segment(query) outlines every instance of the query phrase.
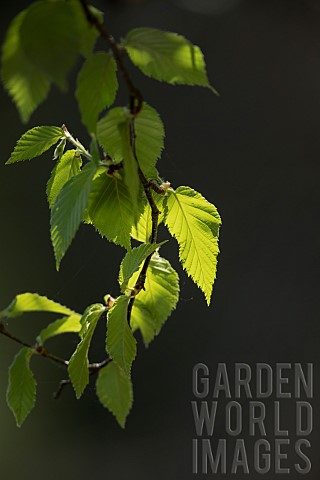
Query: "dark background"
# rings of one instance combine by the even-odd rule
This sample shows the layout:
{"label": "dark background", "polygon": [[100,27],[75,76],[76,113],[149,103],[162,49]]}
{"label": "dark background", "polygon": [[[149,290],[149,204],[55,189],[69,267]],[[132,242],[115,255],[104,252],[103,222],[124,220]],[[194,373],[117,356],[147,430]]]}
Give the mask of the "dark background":
{"label": "dark background", "polygon": [[[177,308],[156,340],[146,350],[139,339],[139,354],[133,369],[135,403],[123,432],[111,415],[100,406],[91,385],[86,391],[82,400],[77,402],[70,387],[57,402],[51,398],[65,372],[39,357],[31,361],[38,380],[37,406],[21,429],[17,429],[5,402],[8,367],[18,347],[4,337],[0,339],[0,479],[37,479],[161,479],[192,478],[191,447],[195,432],[190,403],[194,398],[192,392],[192,367],[199,361],[209,366],[213,383],[217,362],[226,362],[232,381],[234,362],[248,362],[253,368],[257,362],[315,363],[314,430],[310,437],[312,470],[306,478],[319,479],[319,337],[319,210],[320,146],[319,125],[320,86],[320,10],[316,1],[282,0],[170,0],[172,1],[95,2],[104,12],[107,26],[118,39],[136,26],[151,26],[181,33],[200,46],[205,54],[210,79],[221,95],[218,99],[208,89],[170,86],[146,78],[133,68],[132,73],[146,100],[160,112],[166,127],[166,149],[158,165],[160,173],[175,186],[190,185],[216,205],[223,219],[218,275],[210,308],[177,263],[177,248],[173,241],[161,250],[179,271],[181,279],[181,298]],[[0,306],[5,307],[17,293],[27,291],[43,293],[81,312],[89,304],[101,300],[106,292],[118,295],[117,270],[124,251],[102,239],[88,226],[82,226],[63,262],[60,274],[56,273],[49,235],[49,214],[44,193],[52,163],[50,155],[14,166],[4,166],[17,139],[28,128],[40,124],[66,125],[73,134],[87,141],[72,94],[75,78],[70,78],[70,94],[64,95],[53,89],[47,102],[37,110],[27,126],[21,124],[14,106],[4,91],[0,92],[0,217],[1,221],[0,250],[1,281]],[[35,334],[51,319],[29,314],[10,322],[9,329],[32,343]],[[295,461],[294,400],[281,402],[283,423],[291,433],[287,464],[292,470],[290,479],[300,478],[293,468]],[[31,2],[11,1],[1,6],[1,40],[13,16]],[[68,357],[75,348],[76,337],[50,340],[49,349]],[[273,397],[267,403],[268,439],[273,446]],[[103,325],[91,355],[96,361],[103,356]],[[214,439],[225,438],[224,415],[221,409]],[[251,460],[253,444],[245,423],[243,436]],[[118,105],[126,103],[126,93],[123,85],[117,100]],[[251,463],[249,478],[258,478]],[[235,440],[228,438],[231,455]],[[270,480],[279,477],[271,473],[264,477]],[[247,400],[242,398],[243,409],[247,412]],[[227,474],[215,478],[233,478]]]}

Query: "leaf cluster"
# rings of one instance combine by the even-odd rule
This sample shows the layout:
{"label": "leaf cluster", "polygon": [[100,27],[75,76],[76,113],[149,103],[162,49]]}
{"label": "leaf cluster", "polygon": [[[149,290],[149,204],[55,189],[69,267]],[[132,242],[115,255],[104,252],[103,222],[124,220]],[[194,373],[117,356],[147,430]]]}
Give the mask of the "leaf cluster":
{"label": "leaf cluster", "polygon": [[[51,312],[61,316],[40,332],[32,346],[23,345],[10,368],[7,400],[19,427],[35,404],[36,384],[30,366],[31,358],[38,355],[49,356],[45,345],[51,337],[65,333],[77,334],[79,342],[69,361],[57,360],[65,364],[77,398],[81,397],[92,374],[97,374],[96,391],[102,405],[109,409],[123,428],[133,400],[131,369],[138,350],[135,331],[139,330],[146,346],[157,336],[176,305],[179,297],[179,280],[177,272],[159,252],[164,242],[157,243],[158,225],[163,224],[179,246],[179,258],[185,271],[202,291],[209,306],[216,273],[220,217],[215,207],[191,187],[181,186],[175,189],[161,178],[157,169],[157,163],[164,148],[165,129],[160,114],[138,94],[129,77],[124,62],[124,53],[146,75],[156,80],[170,83],[203,86],[217,93],[208,80],[204,58],[200,49],[180,35],[151,28],[132,29],[118,45],[103,27],[103,14],[80,0],[40,0],[21,12],[11,23],[3,45],[1,73],[4,85],[18,108],[22,121],[27,122],[34,111],[46,98],[53,83],[63,90],[67,87],[69,74],[80,58],[84,60],[78,73],[75,93],[82,121],[92,140],[87,148],[63,126],[37,126],[24,133],[18,141],[7,163],[11,164],[35,158],[54,147],[53,157],[55,164],[47,184],[46,191],[50,212],[50,233],[56,264],[58,269],[81,224],[92,225],[102,237],[123,247],[126,251],[119,269],[119,296],[115,299],[106,294],[105,303],[92,304],[81,314],[37,294],[27,293],[17,295],[11,304],[0,313],[0,317],[8,319],[30,311]],[[98,322],[104,318],[106,328],[106,358],[98,364],[90,363],[89,357],[92,340]],[[119,73],[123,74],[128,87],[129,105],[113,106],[117,94]],[[93,50],[99,34],[106,40],[109,49],[101,51]]]}

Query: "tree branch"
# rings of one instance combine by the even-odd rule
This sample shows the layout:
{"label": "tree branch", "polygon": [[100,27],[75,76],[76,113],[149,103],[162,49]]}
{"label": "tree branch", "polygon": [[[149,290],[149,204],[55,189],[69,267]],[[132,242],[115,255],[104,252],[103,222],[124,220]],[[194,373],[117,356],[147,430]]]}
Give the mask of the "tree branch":
{"label": "tree branch", "polygon": [[133,115],[138,114],[141,109],[143,101],[143,98],[140,91],[136,88],[131,79],[128,72],[126,67],[123,61],[123,50],[119,47],[114,38],[105,28],[104,24],[100,23],[99,19],[94,15],[87,4],[86,0],[79,0],[82,6],[84,12],[89,23],[95,27],[100,34],[100,35],[108,44],[113,54],[114,58],[127,86],[129,94],[130,100],[130,110]]}
{"label": "tree branch", "polygon": [[[141,92],[136,88],[131,79],[123,60],[123,52],[116,42],[114,38],[106,29],[104,25],[100,23],[98,18],[91,12],[86,0],[79,0],[89,23],[97,29],[103,39],[107,42],[111,49],[119,70],[120,70],[126,83],[129,95],[131,116],[129,128],[130,128],[130,143],[131,149],[137,164],[138,174],[144,190],[146,197],[151,208],[152,226],[152,232],[150,242],[155,244],[157,237],[159,212],[152,195],[150,189],[155,187],[147,180],[140,167],[136,152],[135,143],[136,138],[134,121],[136,116],[140,111],[142,107],[143,99]],[[144,287],[146,278],[147,270],[151,260],[152,253],[145,260],[133,291],[133,295],[130,299],[128,307],[127,320],[130,327],[130,321],[132,309],[135,297]],[[165,194],[165,190],[157,189],[158,193]]]}
{"label": "tree branch", "polygon": [[[113,360],[109,357],[106,358],[106,359],[98,363],[92,363],[88,365],[89,373],[90,376],[95,374],[105,366]],[[58,389],[54,394],[54,399],[58,399],[61,395],[63,391],[66,386],[71,384],[71,378],[60,381],[60,383]]]}
{"label": "tree branch", "polygon": [[50,353],[42,346],[32,345],[16,337],[6,330],[2,322],[0,322],[0,334],[1,334],[9,338],[22,346],[27,347],[33,350],[37,354],[41,356],[45,357],[55,362],[56,363],[61,364],[67,367],[69,362],[57,356]]}

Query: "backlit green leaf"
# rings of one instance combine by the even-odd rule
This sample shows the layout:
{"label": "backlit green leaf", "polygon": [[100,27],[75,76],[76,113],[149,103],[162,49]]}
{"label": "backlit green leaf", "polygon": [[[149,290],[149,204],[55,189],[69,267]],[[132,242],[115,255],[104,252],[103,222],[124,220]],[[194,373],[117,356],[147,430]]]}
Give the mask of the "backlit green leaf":
{"label": "backlit green leaf", "polygon": [[138,205],[142,188],[140,181],[138,170],[138,164],[134,154],[132,148],[129,131],[130,125],[125,124],[121,124],[119,128],[122,141],[122,145],[124,160],[124,181],[126,185],[131,198],[132,207],[135,221],[138,219]]}
{"label": "backlit green leaf", "polygon": [[167,242],[162,242],[158,244],[154,244],[146,243],[141,245],[127,252],[120,266],[119,277],[119,281],[120,287],[122,292],[124,292],[127,286],[129,280],[134,273],[139,270],[141,265],[144,260],[164,243]]}
{"label": "backlit green leaf", "polygon": [[126,376],[130,376],[131,366],[136,354],[136,341],[128,324],[127,317],[128,306],[130,297],[124,296],[120,296],[116,300],[113,306],[108,313],[107,334],[107,341],[106,343],[107,351],[111,357],[118,365],[122,370]]}
{"label": "backlit green leaf", "polygon": [[118,86],[116,74],[116,65],[115,61],[110,53],[102,52],[96,52],[87,59],[79,73],[78,77],[76,95],[79,105],[83,123],[85,124],[90,132],[95,132],[97,122],[99,113],[111,105],[114,101]]}
{"label": "backlit green leaf", "polygon": [[[158,113],[149,104],[144,103],[141,110],[137,116],[134,123],[136,136],[135,143],[137,157],[141,168],[146,177],[157,177],[157,171],[154,166],[161,153],[163,147],[164,129],[163,124]],[[112,109],[98,122],[97,131],[98,140],[104,149],[113,159],[117,163],[126,158],[126,153],[123,147],[127,148],[127,143],[123,144],[123,131],[126,131],[129,139],[129,134],[130,114],[127,108],[117,107]]]}
{"label": "backlit green leaf", "polygon": [[34,352],[31,348],[23,347],[15,357],[13,362],[9,370],[9,381],[7,393],[7,402],[16,419],[17,426],[20,427],[34,406],[36,398],[36,382],[30,368],[30,359]]}
{"label": "backlit green leaf", "polygon": [[154,167],[157,160],[160,156],[164,146],[164,137],[165,135],[163,123],[157,111],[148,104],[144,103],[142,108],[135,120],[136,145],[137,159],[138,157],[140,167],[147,178],[157,177],[157,172]]}
{"label": "backlit green leaf", "polygon": [[74,15],[75,11],[71,2],[67,2],[63,0],[56,0],[54,1],[44,0],[33,3],[27,10],[20,28],[20,34],[25,55],[30,63],[34,65],[62,88],[66,89],[66,78],[76,61],[81,45],[81,33],[78,29],[78,23]]}
{"label": "backlit green leaf", "polygon": [[[79,0],[67,0],[72,9],[72,22],[75,23],[75,28],[77,29],[77,33],[79,44],[79,51],[85,58],[91,54],[97,39],[99,37],[99,33],[96,27],[89,22],[84,12]],[[94,16],[98,19],[99,23],[103,23],[104,14],[99,10],[93,6],[89,5],[89,9]]]}
{"label": "backlit green leaf", "polygon": [[176,191],[169,190],[167,200],[167,213],[165,217],[164,222],[168,228],[171,235],[175,237],[179,245],[179,257],[182,264],[188,274],[203,292],[209,306],[212,292],[212,286],[216,276],[217,256],[219,251],[218,244],[218,239],[219,227],[221,223],[220,217],[215,207],[197,192],[189,187],[180,186]]}
{"label": "backlit green leaf", "polygon": [[[145,286],[145,290],[140,291],[136,297],[133,305],[131,317],[131,325],[133,330],[140,328],[144,342],[147,346],[159,332],[172,311],[176,306],[179,296],[179,280],[178,275],[167,260],[155,253],[152,258],[147,273]],[[135,278],[128,282],[128,287],[135,283]]]}
{"label": "backlit green leaf", "polygon": [[92,183],[92,179],[95,172],[95,167],[93,163],[89,162],[78,175],[71,178],[63,187],[59,194],[51,212],[51,238],[56,260],[57,270],[64,255],[71,243],[77,231],[84,214],[87,205]]}
{"label": "backlit green leaf", "polygon": [[34,127],[23,134],[18,141],[10,158],[6,163],[9,164],[19,161],[28,160],[32,159],[42,154],[55,144],[64,136],[64,132],[62,128],[53,126],[41,126],[37,127]]}
{"label": "backlit green leaf", "polygon": [[61,157],[58,161],[54,169],[52,170],[50,178],[48,182],[46,191],[49,205],[51,209],[52,208],[62,188],[67,182],[71,178],[79,173],[82,165],[82,160],[79,152],[75,150],[67,150]]}
{"label": "backlit green leaf", "polygon": [[22,121],[26,123],[34,111],[46,98],[50,89],[50,80],[45,73],[40,70],[34,65],[30,63],[25,54],[23,49],[20,31],[21,24],[26,14],[25,10],[17,15],[12,22],[7,32],[2,51],[2,60],[1,75],[5,88],[12,98],[18,109]]}
{"label": "backlit green leaf", "polygon": [[115,176],[110,176],[103,172],[93,182],[88,207],[88,214],[91,222],[99,232],[109,240],[121,245],[130,250],[130,232],[134,217],[130,195],[126,186],[123,181]]}
{"label": "backlit green leaf", "polygon": [[59,335],[65,333],[79,333],[82,327],[80,321],[81,315],[77,313],[73,313],[72,315],[68,316],[58,319],[50,324],[40,332],[40,333],[37,337],[38,344],[43,345],[45,341],[54,336]]}
{"label": "backlit green leaf", "polygon": [[13,318],[21,315],[26,312],[38,311],[39,312],[49,312],[67,315],[70,315],[74,313],[72,310],[58,303],[51,300],[44,296],[41,296],[36,293],[24,293],[16,296],[14,300],[10,304],[7,308],[0,312],[0,318],[4,317],[9,318]]}
{"label": "backlit green leaf", "polygon": [[175,33],[167,32],[152,28],[137,28],[132,30],[128,33],[123,45],[127,51],[133,63],[146,75],[161,81],[165,81],[172,84],[178,84],[195,85],[207,87],[216,93],[216,91],[211,87],[207,77],[205,63],[202,52],[198,46],[192,44],[182,36]]}
{"label": "backlit green leaf", "polygon": [[100,317],[105,310],[104,306],[100,304],[94,304],[86,309],[86,311],[81,319],[82,329],[80,333],[82,338],[71,358],[69,362],[68,370],[71,381],[76,393],[77,398],[80,398],[85,388],[89,381],[89,371],[88,367],[89,363],[88,357],[88,353],[92,337],[98,321]]}
{"label": "backlit green leaf", "polygon": [[125,376],[119,367],[115,362],[110,362],[109,364],[99,371],[98,378],[96,384],[96,392],[99,399],[103,406],[109,410],[115,417],[122,428],[124,429],[126,418],[132,406],[133,398],[133,392],[131,380]]}
{"label": "backlit green leaf", "polygon": [[[143,208],[142,212],[139,217],[137,222],[132,226],[131,233],[132,238],[144,243],[147,243],[150,239],[152,231],[152,224],[151,207],[144,196],[143,203]],[[158,219],[158,224],[160,224],[163,220],[165,208],[164,204],[165,200],[165,197],[156,193],[152,191],[152,195],[157,207],[160,212]]]}
{"label": "backlit green leaf", "polygon": [[108,113],[97,123],[97,138],[100,144],[106,152],[110,155],[115,163],[121,162],[124,158],[121,130],[120,127],[124,125],[129,129],[130,115],[128,108],[116,107],[108,111]]}

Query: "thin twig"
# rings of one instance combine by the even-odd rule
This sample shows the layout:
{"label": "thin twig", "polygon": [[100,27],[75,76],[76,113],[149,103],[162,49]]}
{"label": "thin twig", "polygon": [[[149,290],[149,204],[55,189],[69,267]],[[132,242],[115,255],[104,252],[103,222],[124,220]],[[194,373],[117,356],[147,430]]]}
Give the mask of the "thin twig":
{"label": "thin twig", "polygon": [[[131,149],[137,164],[138,172],[139,177],[149,204],[151,208],[152,224],[152,232],[150,242],[155,244],[157,237],[159,211],[156,205],[150,190],[151,186],[140,168],[136,152],[135,143],[136,138],[134,121],[136,116],[140,111],[142,107],[143,99],[141,92],[134,85],[130,77],[127,69],[123,61],[123,50],[119,47],[114,38],[106,29],[105,27],[91,11],[86,0],[79,0],[89,23],[97,29],[103,39],[107,42],[111,49],[119,70],[120,70],[126,83],[129,95],[131,119],[129,127],[130,129],[130,143]],[[146,278],[147,271],[152,255],[151,253],[145,260],[133,291],[134,293],[130,300],[128,308],[127,320],[130,327],[130,321],[132,309],[135,297],[144,287]]]}
{"label": "thin twig", "polygon": [[128,89],[130,100],[130,110],[133,115],[138,114],[141,109],[143,101],[142,96],[140,92],[135,86],[132,81],[130,77],[126,67],[123,61],[123,52],[116,42],[114,38],[105,28],[104,24],[100,23],[99,19],[94,15],[87,4],[86,0],[80,0],[83,10],[89,23],[95,27],[100,34],[102,38],[106,41],[111,49],[119,70],[123,77]]}
{"label": "thin twig", "polygon": [[22,346],[27,347],[33,350],[37,354],[46,358],[50,359],[56,363],[61,364],[65,366],[68,366],[68,361],[65,360],[55,355],[50,353],[42,346],[32,345],[24,341],[13,335],[5,329],[5,328],[2,322],[0,322],[0,333],[8,338],[9,338]]}
{"label": "thin twig", "polygon": [[[109,357],[106,358],[106,359],[98,363],[92,363],[88,365],[89,373],[90,376],[95,374],[105,366],[113,360]],[[72,383],[70,377],[69,379],[61,380],[59,384],[58,390],[54,393],[54,399],[58,399],[61,395],[63,391],[66,386],[71,384]]]}

